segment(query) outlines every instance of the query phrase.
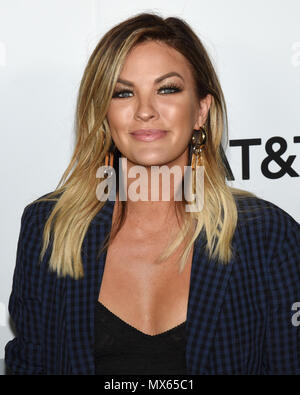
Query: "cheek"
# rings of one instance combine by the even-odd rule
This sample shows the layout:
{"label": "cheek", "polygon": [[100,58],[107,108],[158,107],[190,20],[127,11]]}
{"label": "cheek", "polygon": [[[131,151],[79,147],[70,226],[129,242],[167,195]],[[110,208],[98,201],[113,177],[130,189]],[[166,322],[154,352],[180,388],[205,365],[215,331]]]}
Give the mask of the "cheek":
{"label": "cheek", "polygon": [[132,109],[128,106],[124,106],[111,105],[107,113],[107,119],[111,129],[117,131],[124,129],[126,129],[127,130],[133,115]]}
{"label": "cheek", "polygon": [[194,115],[193,106],[191,100],[187,97],[183,99],[181,98],[175,99],[171,101],[165,102],[160,102],[159,111],[162,118],[166,119],[170,122],[172,126],[176,127],[177,126],[186,129],[190,129],[193,123],[193,119]]}

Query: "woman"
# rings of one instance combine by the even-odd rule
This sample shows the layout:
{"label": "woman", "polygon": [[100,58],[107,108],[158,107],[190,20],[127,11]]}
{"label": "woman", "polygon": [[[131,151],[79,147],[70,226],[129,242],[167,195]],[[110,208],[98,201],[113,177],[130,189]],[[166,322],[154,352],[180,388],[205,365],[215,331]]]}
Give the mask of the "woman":
{"label": "woman", "polygon": [[[300,299],[299,224],[281,208],[248,192],[229,187],[226,182],[226,160],[222,151],[221,141],[227,125],[226,105],[217,76],[205,49],[196,35],[185,22],[177,18],[164,19],[154,14],[143,13],[124,21],[112,29],[102,38],[89,59],[80,87],[76,117],[76,147],[71,161],[56,190],[31,203],[23,212],[9,311],[16,326],[17,336],[6,345],[6,366],[15,374],[300,374],[299,328],[296,308]],[[162,179],[154,186],[151,167],[164,165],[167,170],[176,169],[182,176],[179,182],[172,178],[170,186]],[[183,192],[185,182],[195,194],[177,200],[177,192]],[[142,168],[142,182],[137,189],[131,174]],[[146,199],[135,199],[149,180]],[[167,201],[160,197],[161,187],[171,193]],[[200,195],[204,198],[201,207],[193,205],[187,209]],[[116,187],[115,199],[111,199],[111,190],[105,185]],[[160,199],[149,199],[154,191]],[[187,171],[192,164],[192,173]]]}

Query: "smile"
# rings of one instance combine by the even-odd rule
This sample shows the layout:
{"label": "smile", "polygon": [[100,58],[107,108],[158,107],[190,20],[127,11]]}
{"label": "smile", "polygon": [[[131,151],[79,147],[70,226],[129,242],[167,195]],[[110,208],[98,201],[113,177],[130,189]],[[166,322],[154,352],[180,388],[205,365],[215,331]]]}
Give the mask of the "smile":
{"label": "smile", "polygon": [[132,133],[131,134],[132,137],[136,139],[141,141],[150,142],[161,138],[167,135],[167,131],[163,130],[140,130]]}

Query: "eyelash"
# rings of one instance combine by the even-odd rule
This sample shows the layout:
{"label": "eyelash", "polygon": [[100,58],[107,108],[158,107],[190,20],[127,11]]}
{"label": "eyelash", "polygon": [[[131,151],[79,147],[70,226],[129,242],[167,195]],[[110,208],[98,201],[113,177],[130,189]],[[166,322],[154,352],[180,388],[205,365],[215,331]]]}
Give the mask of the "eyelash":
{"label": "eyelash", "polygon": [[[181,92],[182,90],[180,87],[175,84],[167,84],[169,85],[162,86],[158,91],[162,90],[166,90],[171,89],[169,90],[174,90],[175,92],[168,93],[166,94],[171,94]],[[126,93],[133,93],[133,91],[126,89],[122,89],[118,91],[117,91],[113,94],[113,98],[127,98],[130,96],[124,97],[118,97],[118,95]]]}

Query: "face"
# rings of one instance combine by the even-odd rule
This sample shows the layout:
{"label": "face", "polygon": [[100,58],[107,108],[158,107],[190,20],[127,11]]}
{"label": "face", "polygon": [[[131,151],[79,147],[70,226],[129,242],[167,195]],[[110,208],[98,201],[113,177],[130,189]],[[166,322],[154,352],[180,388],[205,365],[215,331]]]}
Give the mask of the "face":
{"label": "face", "polygon": [[181,53],[161,42],[149,41],[138,45],[131,50],[127,56],[119,77],[107,114],[107,118],[110,128],[113,141],[123,156],[127,158],[129,163],[146,166],[159,165],[187,165],[188,155],[188,145],[191,139],[193,129],[198,129],[205,123],[210,103],[210,94],[200,102],[196,94],[194,80],[187,60]]}

